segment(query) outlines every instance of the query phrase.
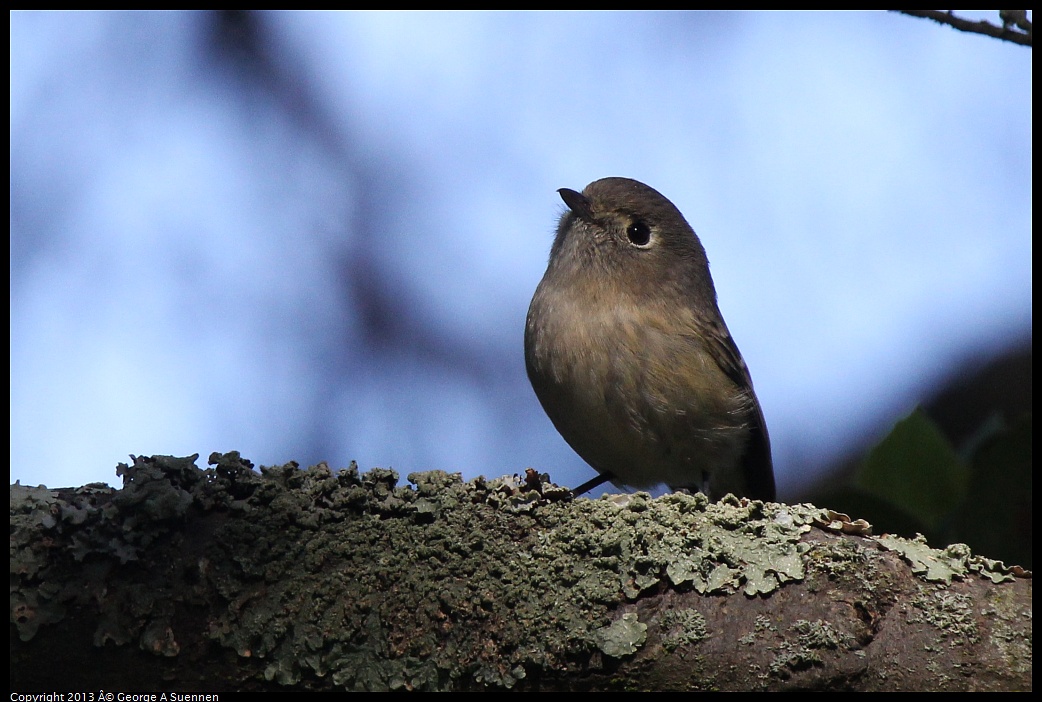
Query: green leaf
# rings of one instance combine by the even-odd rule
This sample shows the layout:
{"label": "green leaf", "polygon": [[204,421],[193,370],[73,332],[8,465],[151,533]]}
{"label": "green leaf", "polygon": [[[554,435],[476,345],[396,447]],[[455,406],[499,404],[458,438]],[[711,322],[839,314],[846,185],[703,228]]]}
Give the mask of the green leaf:
{"label": "green leaf", "polygon": [[868,454],[858,477],[857,486],[913,514],[932,528],[937,528],[943,520],[955,510],[966,494],[968,471],[952,445],[931,420],[919,408],[897,424],[888,436]]}

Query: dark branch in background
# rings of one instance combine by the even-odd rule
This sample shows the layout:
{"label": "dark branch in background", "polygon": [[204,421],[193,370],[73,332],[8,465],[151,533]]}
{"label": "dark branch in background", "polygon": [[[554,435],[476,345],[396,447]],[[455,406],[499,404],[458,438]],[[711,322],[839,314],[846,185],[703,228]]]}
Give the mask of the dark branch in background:
{"label": "dark branch in background", "polygon": [[893,10],[893,11],[917,17],[927,18],[962,31],[981,34],[1027,46],[1032,46],[1032,24],[1028,18],[1026,10],[998,10],[1002,26],[996,25],[984,20],[976,21],[969,20],[955,16],[952,10]]}

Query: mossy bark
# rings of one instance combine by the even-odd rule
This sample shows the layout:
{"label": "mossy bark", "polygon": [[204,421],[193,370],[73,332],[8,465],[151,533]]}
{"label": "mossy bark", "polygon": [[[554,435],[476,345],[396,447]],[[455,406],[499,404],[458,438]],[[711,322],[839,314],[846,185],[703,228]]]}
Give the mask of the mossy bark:
{"label": "mossy bark", "polygon": [[464,482],[456,475],[434,472],[409,475],[411,486],[398,486],[394,471],[285,466],[256,470],[234,452],[210,456],[210,469],[196,468],[195,458],[145,457],[120,467],[124,488],[90,485],[75,490],[11,486],[11,688],[20,692],[166,692],[289,689],[758,690],[1006,690],[1031,688],[1031,579],[957,547],[937,552],[920,543],[841,533],[824,509],[728,499],[712,505],[699,495],[673,494],[654,499],[642,493],[579,501],[540,475]]}

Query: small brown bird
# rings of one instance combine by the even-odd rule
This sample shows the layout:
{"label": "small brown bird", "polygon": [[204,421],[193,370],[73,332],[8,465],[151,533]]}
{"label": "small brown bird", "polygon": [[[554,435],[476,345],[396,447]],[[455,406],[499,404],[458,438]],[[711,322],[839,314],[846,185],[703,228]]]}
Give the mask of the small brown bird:
{"label": "small brown bird", "polygon": [[664,483],[674,489],[697,489],[715,501],[726,494],[773,501],[775,489],[768,433],[748,369],[720,314],[704,247],[678,209],[659,192],[635,180],[607,177],[589,184],[581,193],[566,188],[558,190],[568,209],[560,219],[546,271],[533,297],[526,321],[525,353],[528,376],[546,413],[568,444],[601,475],[576,489],[577,494],[605,481],[641,488]]}

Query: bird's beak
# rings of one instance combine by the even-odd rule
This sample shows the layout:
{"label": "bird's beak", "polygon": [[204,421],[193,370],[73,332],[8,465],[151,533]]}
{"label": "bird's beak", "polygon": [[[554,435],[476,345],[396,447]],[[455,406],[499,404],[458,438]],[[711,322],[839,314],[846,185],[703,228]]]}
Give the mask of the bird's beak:
{"label": "bird's beak", "polygon": [[562,188],[558,190],[561,197],[567,206],[576,216],[585,221],[592,222],[593,218],[592,205],[589,199],[581,193],[567,188]]}

